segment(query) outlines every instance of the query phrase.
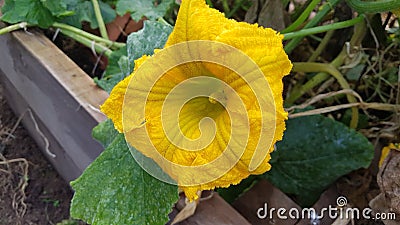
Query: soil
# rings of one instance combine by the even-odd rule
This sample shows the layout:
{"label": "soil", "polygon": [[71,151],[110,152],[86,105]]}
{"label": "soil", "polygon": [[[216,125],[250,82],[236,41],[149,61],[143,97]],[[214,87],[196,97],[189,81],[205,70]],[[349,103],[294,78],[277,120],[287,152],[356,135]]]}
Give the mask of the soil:
{"label": "soil", "polygon": [[14,115],[3,96],[3,89],[0,85],[0,216],[0,225],[27,224],[53,225],[69,218],[69,206],[73,193],[68,183],[63,180],[48,161],[24,128],[19,122],[19,118]]}

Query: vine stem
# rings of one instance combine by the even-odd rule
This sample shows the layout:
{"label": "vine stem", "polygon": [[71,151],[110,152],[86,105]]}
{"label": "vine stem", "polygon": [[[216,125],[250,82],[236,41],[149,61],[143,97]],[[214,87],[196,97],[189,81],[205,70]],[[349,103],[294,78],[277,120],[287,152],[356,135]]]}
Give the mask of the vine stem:
{"label": "vine stem", "polygon": [[[314,18],[309,21],[304,27],[305,29],[310,28],[315,26],[324,18],[326,14],[330,12],[341,0],[329,0],[331,1],[327,1],[320,11],[316,14]],[[285,47],[284,47],[287,54],[290,54],[302,40],[303,36],[293,38],[290,42],[287,43]]]}
{"label": "vine stem", "polygon": [[387,0],[371,1],[351,0],[347,0],[348,5],[360,13],[377,13],[395,10],[400,8],[400,1],[398,0]]}
{"label": "vine stem", "polygon": [[19,23],[5,27],[1,29],[0,30],[0,35],[1,35],[17,30],[22,29],[26,29],[28,27],[33,26],[31,25],[26,22],[21,22]]}
{"label": "vine stem", "polygon": [[232,10],[227,13],[226,12],[226,17],[229,18],[230,18],[236,13],[238,9],[242,6],[243,0],[239,0],[239,1],[235,3],[234,8],[233,6]]}
{"label": "vine stem", "polygon": [[115,42],[100,37],[84,31],[75,27],[65,24],[56,22],[52,24],[52,27],[57,28],[58,28],[62,31],[69,31],[77,34],[88,39],[98,42],[103,43],[113,49],[118,49],[123,47],[126,45],[125,43]]}
{"label": "vine stem", "polygon": [[92,4],[93,4],[94,11],[98,24],[101,36],[105,39],[109,40],[108,34],[107,31],[103,18],[101,14],[101,12],[98,0],[92,0]]}
{"label": "vine stem", "polygon": [[311,2],[298,18],[289,26],[280,32],[283,33],[288,33],[293,31],[297,28],[305,21],[306,21],[312,11],[320,1],[321,0],[312,0]]}
{"label": "vine stem", "polygon": [[358,102],[354,103],[349,103],[336,106],[331,106],[323,108],[310,110],[302,112],[297,113],[289,114],[289,118],[295,118],[299,117],[306,116],[321,114],[348,108],[359,107],[365,110],[366,109],[372,109],[376,110],[393,112],[397,113],[400,112],[400,107],[399,105],[383,103],[374,103],[376,102],[370,103],[361,102]]}
{"label": "vine stem", "polygon": [[364,20],[364,16],[361,15],[353,19],[341,22],[334,23],[330,24],[301,30],[284,34],[284,40],[293,39],[293,38],[302,37],[313,34],[321,33],[332,30],[340,29],[353,26],[358,23],[362,22]]}
{"label": "vine stem", "polygon": [[227,0],[222,0],[222,3],[223,9],[225,13],[225,15],[228,15],[230,11],[230,9],[229,4]]}
{"label": "vine stem", "polygon": [[[291,105],[299,98],[313,88],[330,77],[326,72],[320,72],[311,79],[306,83],[298,88],[292,90],[286,99],[284,104]],[[353,35],[350,41],[350,46],[359,46],[365,35],[367,30],[366,23],[363,21],[362,23],[358,23],[355,28]],[[338,67],[342,65],[346,58],[348,58],[348,50],[346,46],[344,46],[339,54],[330,64],[334,67]]]}
{"label": "vine stem", "polygon": [[329,30],[331,31],[328,31],[320,43],[317,48],[312,54],[308,60],[308,62],[312,62],[316,60],[321,54],[324,49],[325,49],[334,33],[334,30]]}
{"label": "vine stem", "polygon": [[61,30],[61,34],[62,33],[67,36],[68,36],[73,39],[86,46],[87,47],[94,49],[97,53],[104,54],[109,59],[113,51],[106,47],[100,44],[95,42],[95,41],[83,36],[71,31],[67,30]]}
{"label": "vine stem", "polygon": [[[293,63],[293,69],[291,69],[295,72],[324,72],[329,74],[333,76],[338,82],[341,85],[342,89],[350,89],[350,87],[347,81],[343,76],[337,69],[337,68],[330,64],[322,63],[306,62],[308,63]],[[357,107],[352,107],[352,118],[350,123],[350,127],[352,128],[356,128],[358,123],[358,118],[359,116]],[[350,103],[355,103],[357,102],[356,98],[352,95],[351,94],[347,94],[347,98]]]}

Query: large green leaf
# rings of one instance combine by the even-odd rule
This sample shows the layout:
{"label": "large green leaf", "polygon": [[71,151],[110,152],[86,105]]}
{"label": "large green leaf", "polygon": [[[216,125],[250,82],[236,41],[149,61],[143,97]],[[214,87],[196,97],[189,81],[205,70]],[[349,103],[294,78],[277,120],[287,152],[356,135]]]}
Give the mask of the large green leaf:
{"label": "large green leaf", "polygon": [[57,17],[70,16],[74,14],[74,12],[67,9],[67,4],[65,1],[55,0],[40,0],[45,7],[52,13],[52,15]]}
{"label": "large green leaf", "polygon": [[374,152],[372,144],[362,135],[338,122],[320,115],[316,115],[287,120],[287,128],[283,140],[277,144],[277,150],[271,155],[272,159],[272,169],[264,175],[269,181],[286,193],[295,195],[298,202],[303,206],[310,206],[318,199],[320,194],[331,184],[340,177],[352,171],[362,167],[368,167],[373,157]]}
{"label": "large green leaf", "polygon": [[53,24],[56,18],[52,15],[51,11],[39,0],[5,0],[4,6],[1,8],[3,15],[0,20],[10,23],[26,22],[30,24],[37,25],[42,28],[46,28]]}
{"label": "large green leaf", "polygon": [[216,190],[221,197],[226,201],[231,204],[232,203],[243,194],[246,192],[261,179],[259,178],[261,177],[252,175],[247,178],[243,180],[238,184],[229,186],[228,188],[217,188]]}
{"label": "large green leaf", "polygon": [[[75,218],[84,220],[88,223],[95,225],[119,225],[123,224],[136,225],[164,225],[168,220],[168,215],[174,204],[178,199],[178,191],[177,186],[171,185],[160,181],[150,175],[139,166],[133,158],[122,134],[117,134],[111,122],[107,121],[94,129],[94,136],[99,138],[102,143],[108,147],[105,150],[85,171],[79,178],[71,183],[75,193],[71,205],[71,216]],[[110,138],[115,136],[114,140],[110,142]]]}
{"label": "large green leaf", "polygon": [[143,29],[129,35],[127,41],[127,45],[126,47],[112,53],[109,60],[109,64],[102,78],[100,79],[95,78],[96,84],[108,92],[111,92],[112,88],[120,81],[130,74],[133,70],[135,60],[144,55],[151,55],[154,53],[154,49],[159,48],[163,48],[167,40],[169,35],[172,31],[172,26],[162,22],[156,21],[145,21]]}
{"label": "large green leaf", "polygon": [[[73,26],[80,28],[82,27],[82,22],[85,21],[90,23],[90,28],[94,29],[98,28],[98,23],[95,15],[92,1],[88,0],[64,0],[67,5],[67,9],[74,12],[74,15],[66,17],[62,22],[64,22]],[[116,16],[116,12],[110,5],[103,2],[99,0],[99,5],[102,16],[105,23],[108,23],[114,20]]]}
{"label": "large green leaf", "polygon": [[[99,27],[95,16],[92,2],[89,0],[65,0],[61,1],[57,0],[6,0],[2,10],[3,15],[1,19],[6,22],[10,23],[27,22],[30,24],[37,25],[43,28],[47,28],[57,21],[61,21],[80,28],[83,21],[89,22],[92,29]],[[116,14],[109,4],[99,1],[100,8],[103,18],[106,23],[111,22],[116,16]]]}
{"label": "large green leaf", "polygon": [[[163,48],[173,28],[172,26],[164,22],[158,21],[144,21],[144,25],[143,29],[129,35],[127,41],[127,50],[129,62],[133,62],[137,59],[144,55],[151,55],[154,53],[154,49],[159,49]],[[133,64],[130,66],[133,68]]]}
{"label": "large green leaf", "polygon": [[94,138],[95,139],[102,144],[104,148],[106,148],[112,143],[119,133],[118,132],[114,127],[114,126],[111,120],[109,119],[107,119],[107,120],[103,122],[98,124],[97,126],[93,128],[92,133],[92,135]]}
{"label": "large green leaf", "polygon": [[110,93],[114,86],[120,81],[130,74],[131,70],[126,67],[129,67],[129,64],[127,56],[127,49],[128,48],[124,47],[120,49],[112,52],[108,60],[108,65],[105,72],[104,73],[103,77],[101,79],[95,78],[94,79],[95,83],[100,87],[109,93]]}
{"label": "large green leaf", "polygon": [[162,1],[154,0],[134,0],[136,1],[128,0],[119,0],[116,5],[116,10],[119,15],[123,15],[127,13],[131,13],[132,20],[138,21],[144,17],[145,17],[151,20],[154,20],[164,16],[168,10],[173,6],[174,0],[160,0]]}

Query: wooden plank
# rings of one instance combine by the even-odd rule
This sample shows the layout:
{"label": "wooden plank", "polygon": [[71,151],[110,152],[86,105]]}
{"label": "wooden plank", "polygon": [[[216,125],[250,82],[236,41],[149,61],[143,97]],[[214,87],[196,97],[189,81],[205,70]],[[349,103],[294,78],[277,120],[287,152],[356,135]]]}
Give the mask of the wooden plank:
{"label": "wooden plank", "polygon": [[[63,178],[67,180],[71,180],[76,177],[70,175],[77,174],[81,174],[82,172],[78,165],[77,166],[60,144],[51,133],[43,122],[37,119],[38,117],[33,111],[25,111],[30,108],[28,103],[25,100],[16,90],[10,83],[6,78],[6,76],[0,71],[0,83],[4,86],[3,93],[13,111],[18,113],[17,116],[23,116],[22,122],[24,125],[24,127],[29,129],[30,136],[31,136],[42,150],[46,148],[46,144],[43,137],[45,137],[50,144],[48,148],[50,152],[57,156],[57,160],[53,161],[57,163],[56,168],[59,174],[63,174]],[[38,129],[43,133],[43,136],[35,129],[38,125]],[[32,116],[35,120],[35,123],[32,119]]]}
{"label": "wooden plank", "polygon": [[[335,220],[335,218],[330,218],[329,213],[328,211],[322,211],[323,208],[328,209],[330,204],[332,208],[336,208],[336,201],[339,196],[340,196],[337,190],[336,185],[333,185],[325,191],[320,197],[319,199],[312,207],[319,215],[317,216],[322,217],[318,220],[319,224],[332,224]],[[305,218],[301,220],[295,225],[309,225],[310,223],[310,219],[306,218]],[[323,212],[323,215],[320,213]]]}
{"label": "wooden plank", "polygon": [[225,201],[215,192],[214,192],[212,197],[204,201],[201,201],[197,207],[195,214],[184,221],[183,221],[175,225],[250,225],[250,223],[243,217]]}
{"label": "wooden plank", "polygon": [[[295,203],[286,195],[266,180],[261,180],[256,184],[249,190],[236,200],[233,204],[234,208],[240,213],[252,224],[263,224],[286,225],[293,225],[297,223],[297,219],[291,219],[288,213],[290,209],[294,209],[299,212],[301,212],[301,208]],[[281,208],[287,211],[280,215],[288,217],[286,219],[280,219],[278,216],[278,210]]]}
{"label": "wooden plank", "polygon": [[[18,116],[30,109],[34,116],[37,123],[43,125],[40,127],[50,144],[50,150],[56,154],[55,158],[46,155],[61,175],[68,181],[77,178],[82,172],[102,151],[102,146],[91,137],[91,129],[101,121],[105,119],[104,115],[95,110],[107,97],[107,93],[99,89],[89,77],[70,59],[48,39],[41,34],[34,31],[30,33],[20,31],[0,36],[0,72],[1,80],[5,87],[10,104]],[[45,149],[44,138],[38,132],[30,116],[26,116],[24,122],[27,129],[42,149]]]}

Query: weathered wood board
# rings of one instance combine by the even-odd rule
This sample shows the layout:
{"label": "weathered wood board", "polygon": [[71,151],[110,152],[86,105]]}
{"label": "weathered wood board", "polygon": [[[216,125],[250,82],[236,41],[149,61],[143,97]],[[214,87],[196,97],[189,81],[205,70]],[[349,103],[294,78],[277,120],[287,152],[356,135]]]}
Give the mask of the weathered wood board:
{"label": "weathered wood board", "polygon": [[[87,75],[46,37],[34,31],[26,32],[20,31],[0,36],[0,79],[5,89],[6,95],[11,106],[18,116],[24,115],[24,124],[32,136],[61,175],[68,181],[77,178],[82,172],[102,151],[102,146],[91,138],[91,129],[100,121],[105,120],[105,116],[95,110],[107,97],[107,93],[99,89]],[[49,156],[48,151],[52,152],[56,157]],[[49,143],[48,149],[45,142]]]}
{"label": "weathered wood board", "polygon": [[175,225],[250,225],[250,223],[234,209],[224,200],[215,192],[211,198],[200,202],[196,209],[195,214],[187,219],[181,222]]}

